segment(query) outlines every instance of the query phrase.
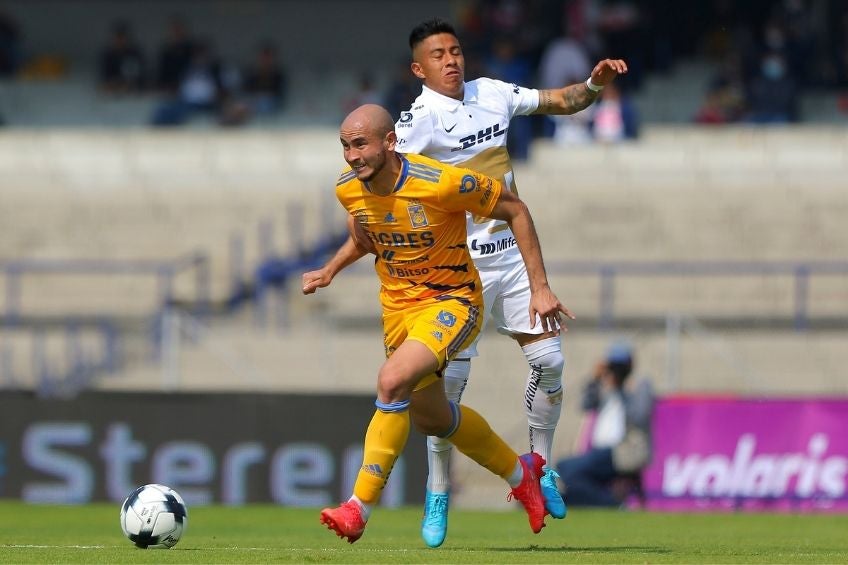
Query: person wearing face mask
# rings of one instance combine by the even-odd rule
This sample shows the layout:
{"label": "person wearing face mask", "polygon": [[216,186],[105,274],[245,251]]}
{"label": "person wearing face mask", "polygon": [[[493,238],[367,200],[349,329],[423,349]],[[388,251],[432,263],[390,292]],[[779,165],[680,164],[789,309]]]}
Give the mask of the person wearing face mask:
{"label": "person wearing face mask", "polygon": [[748,121],[759,124],[780,124],[798,121],[798,89],[794,78],[789,74],[785,58],[780,53],[772,51],[765,54],[760,61],[760,73],[750,84],[748,96]]}
{"label": "person wearing face mask", "polygon": [[651,460],[651,421],[654,403],[654,393],[649,380],[639,379],[635,384],[630,382],[635,356],[630,345],[623,341],[616,341],[608,349],[605,358],[596,365],[594,373],[584,387],[581,407],[587,414],[588,444],[583,452],[559,461],[557,467],[565,485],[565,494],[572,506],[618,507],[623,503],[627,493],[620,485],[637,477]]}

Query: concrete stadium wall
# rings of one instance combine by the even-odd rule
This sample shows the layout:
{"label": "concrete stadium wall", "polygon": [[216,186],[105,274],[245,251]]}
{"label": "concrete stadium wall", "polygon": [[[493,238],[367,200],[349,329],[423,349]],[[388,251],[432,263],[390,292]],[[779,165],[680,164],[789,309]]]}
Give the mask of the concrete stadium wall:
{"label": "concrete stadium wall", "polygon": [[[245,240],[245,264],[251,269],[261,257],[257,228],[263,220],[273,225],[275,249],[285,255],[340,227],[342,213],[333,197],[333,183],[343,164],[334,128],[273,131],[185,132],[82,130],[8,130],[0,134],[0,221],[5,228],[0,243],[0,257],[164,259],[202,250],[211,256],[213,297],[224,298],[232,287],[232,237]],[[539,141],[533,148],[532,159],[516,168],[519,189],[534,215],[548,262],[580,260],[838,260],[848,257],[848,199],[844,187],[848,172],[848,132],[839,128],[737,129],[649,128],[639,143],[614,146],[562,147]],[[707,279],[644,277],[617,281],[617,311],[634,316],[665,310],[695,314],[746,315],[775,311],[779,315],[792,315],[792,277],[715,277]],[[56,287],[57,277],[29,278],[23,292],[24,310],[45,314],[70,304],[84,309],[88,301],[132,314],[148,311],[156,295],[151,280],[115,280],[99,287],[86,278]],[[811,308],[814,314],[845,314],[848,292],[845,277],[823,277],[811,281]],[[573,309],[594,314],[598,307],[599,287],[597,277],[562,277],[554,270],[551,277]],[[324,307],[355,316],[362,313],[357,303],[329,301]],[[348,283],[368,292],[371,281],[368,275],[351,277]],[[177,281],[179,294],[190,295],[194,279],[186,276]]]}

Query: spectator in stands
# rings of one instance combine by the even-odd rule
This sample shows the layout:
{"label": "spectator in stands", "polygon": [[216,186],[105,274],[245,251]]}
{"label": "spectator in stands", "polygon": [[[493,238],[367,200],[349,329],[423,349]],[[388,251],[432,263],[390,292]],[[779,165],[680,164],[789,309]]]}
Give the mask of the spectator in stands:
{"label": "spectator in stands", "polygon": [[215,54],[210,44],[204,41],[197,41],[194,46],[190,63],[179,83],[177,91],[156,108],[152,121],[153,125],[164,126],[183,125],[196,115],[203,114],[217,117],[224,106],[227,95],[221,62]]}
{"label": "spectator in stands", "polygon": [[798,87],[793,77],[789,76],[786,62],[783,56],[777,52],[768,52],[761,58],[760,74],[752,80],[748,95],[749,121],[760,124],[782,124],[797,121],[799,117],[798,110]]}
{"label": "spectator in stands", "polygon": [[10,77],[16,74],[22,62],[22,55],[21,36],[20,29],[16,21],[9,15],[0,11],[0,77]]}
{"label": "spectator in stands", "polygon": [[401,60],[396,67],[395,73],[384,95],[384,103],[386,108],[390,113],[393,118],[398,119],[402,111],[410,107],[412,103],[417,96],[420,88],[417,79],[409,71],[409,63],[405,60]]}
{"label": "spectator in stands", "polygon": [[628,493],[622,484],[640,484],[640,473],[651,460],[651,436],[650,427],[654,402],[654,394],[649,380],[641,379],[632,390],[626,387],[634,366],[634,355],[630,345],[624,341],[612,343],[604,359],[597,364],[593,375],[583,389],[582,408],[588,415],[584,429],[588,434],[588,440],[584,440],[581,453],[559,461],[557,469],[565,486],[565,497],[569,505],[618,507],[623,503]]}
{"label": "spectator in stands", "polygon": [[376,83],[374,76],[368,72],[362,72],[358,77],[358,82],[356,91],[343,102],[343,110],[346,114],[363,105],[370,104],[383,105],[383,95]]}
{"label": "spectator in stands", "polygon": [[175,16],[170,20],[166,41],[159,49],[156,86],[160,89],[167,92],[174,93],[178,90],[181,81],[190,66],[195,43],[190,34],[186,23],[181,17]]}
{"label": "spectator in stands", "polygon": [[704,98],[694,117],[695,122],[701,124],[722,124],[736,122],[743,118],[745,111],[745,89],[743,67],[741,54],[729,51],[722,62],[721,67],[715,77],[711,80]]}
{"label": "spectator in stands", "polygon": [[99,70],[99,82],[102,89],[111,93],[130,93],[142,91],[146,84],[146,65],[143,53],[132,36],[131,26],[126,22],[120,21],[113,24],[108,44],[100,51]]}
{"label": "spectator in stands", "polygon": [[619,85],[613,82],[602,92],[600,100],[591,110],[589,128],[596,141],[607,143],[615,143],[623,141],[637,139],[639,130],[639,121],[637,109],[629,96],[624,93]]}
{"label": "spectator in stands", "polygon": [[[543,53],[539,68],[539,76],[542,88],[557,88],[561,85],[576,83],[591,72],[591,65],[587,49],[572,30],[572,24],[568,21],[564,21],[562,34],[548,44]],[[550,115],[545,117],[549,133],[559,144],[579,144],[591,141],[588,125],[589,113],[579,112],[572,115]]]}
{"label": "spectator in stands", "polygon": [[[491,53],[486,59],[484,65],[484,71],[489,77],[513,84],[528,84],[533,77],[533,70],[528,59],[519,53],[515,42],[511,37],[502,36],[495,39],[492,46]],[[513,160],[524,161],[528,160],[530,147],[533,137],[532,124],[529,117],[521,117],[511,122],[507,135],[507,143],[508,151]],[[587,69],[585,77],[591,69]]]}
{"label": "spectator in stands", "polygon": [[244,89],[250,111],[254,115],[263,115],[275,113],[284,105],[287,92],[287,77],[279,61],[276,47],[271,42],[265,42],[260,46],[254,63],[247,69]]}

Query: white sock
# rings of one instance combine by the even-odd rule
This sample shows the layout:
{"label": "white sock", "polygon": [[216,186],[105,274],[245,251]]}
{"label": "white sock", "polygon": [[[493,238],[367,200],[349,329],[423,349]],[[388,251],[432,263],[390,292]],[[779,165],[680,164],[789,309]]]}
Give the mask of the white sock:
{"label": "white sock", "polygon": [[428,448],[428,460],[429,472],[427,482],[427,490],[433,493],[438,493],[442,494],[450,492],[450,458],[452,450],[452,444],[447,440],[433,436],[428,436],[427,440]]}
{"label": "white sock", "polygon": [[519,486],[522,481],[524,476],[523,468],[520,459],[516,461],[516,465],[507,482],[511,488],[515,488]]}
{"label": "white sock", "polygon": [[[452,443],[446,439],[428,435],[427,441],[428,445],[428,464],[429,472],[427,482],[427,488],[430,492],[443,494],[450,492],[450,459],[452,451]],[[459,403],[470,373],[470,359],[452,360],[446,368],[443,376],[446,395],[449,401]]]}
{"label": "white sock", "polygon": [[530,367],[525,391],[524,400],[529,427],[530,450],[544,457],[547,467],[553,466],[552,457],[553,436],[561,414],[563,387],[562,375],[565,362],[562,352],[560,337],[551,337],[525,345],[522,349]]}
{"label": "white sock", "polygon": [[359,506],[361,510],[361,514],[363,521],[367,522],[370,516],[372,510],[372,506],[364,503],[353,494],[349,500],[349,501],[353,501]]}
{"label": "white sock", "polygon": [[551,461],[552,453],[552,445],[555,428],[547,429],[530,426],[529,430],[531,451],[537,453],[544,458],[545,462],[544,468],[547,469],[555,467]]}

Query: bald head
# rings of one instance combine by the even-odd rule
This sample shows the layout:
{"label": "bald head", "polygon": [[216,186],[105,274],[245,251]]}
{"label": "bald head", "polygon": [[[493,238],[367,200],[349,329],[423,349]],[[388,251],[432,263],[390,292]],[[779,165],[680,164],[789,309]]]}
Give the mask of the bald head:
{"label": "bald head", "polygon": [[370,189],[382,194],[389,194],[395,183],[400,166],[400,160],[395,153],[397,138],[391,116],[383,107],[373,104],[367,104],[357,108],[349,114],[341,124],[339,135],[344,153],[344,158],[351,167],[359,180],[372,183]]}
{"label": "bald head", "polygon": [[388,111],[379,105],[373,104],[365,104],[355,109],[345,118],[340,128],[342,132],[347,131],[356,130],[368,134],[376,135],[381,138],[390,132],[394,130],[394,123]]}

